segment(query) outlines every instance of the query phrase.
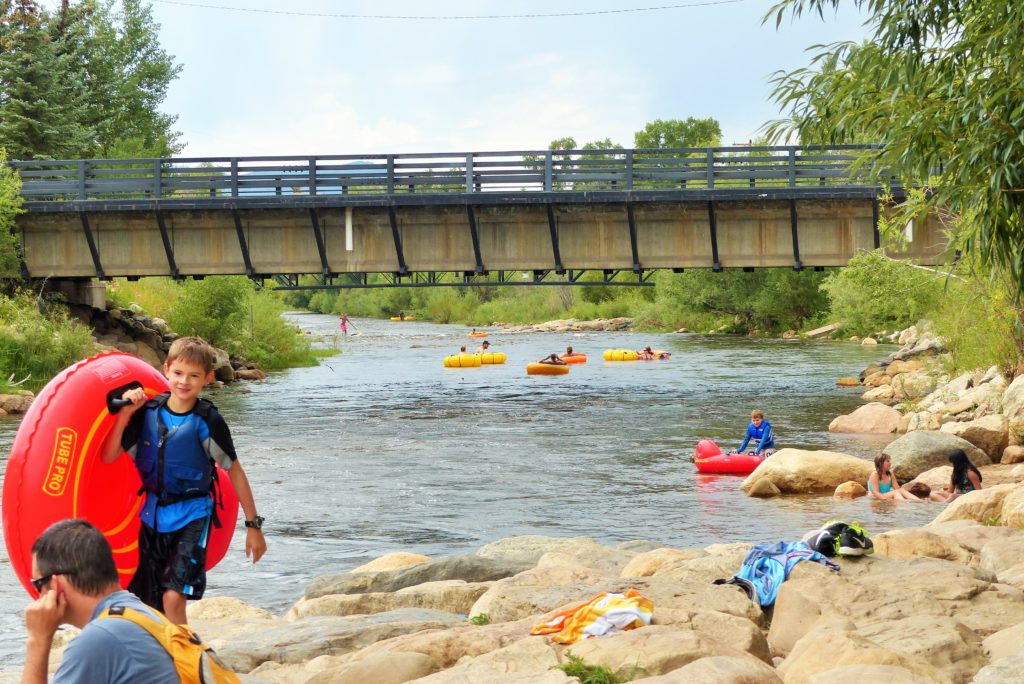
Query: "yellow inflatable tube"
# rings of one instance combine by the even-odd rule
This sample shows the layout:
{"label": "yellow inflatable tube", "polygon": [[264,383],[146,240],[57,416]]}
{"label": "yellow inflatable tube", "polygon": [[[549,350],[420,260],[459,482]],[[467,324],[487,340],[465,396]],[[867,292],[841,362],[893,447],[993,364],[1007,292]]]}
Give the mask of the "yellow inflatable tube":
{"label": "yellow inflatable tube", "polygon": [[481,355],[464,353],[448,356],[444,358],[444,367],[449,368],[462,368],[481,367]]}
{"label": "yellow inflatable tube", "polygon": [[504,364],[507,359],[506,354],[502,352],[485,352],[474,354],[480,358],[480,363],[484,365],[491,365]]}
{"label": "yellow inflatable tube", "polygon": [[527,375],[562,375],[570,373],[568,365],[562,365],[538,363],[529,363],[527,367]]}
{"label": "yellow inflatable tube", "polygon": [[638,360],[638,356],[637,352],[633,350],[617,349],[608,349],[603,352],[603,359],[606,361],[634,361]]}
{"label": "yellow inflatable tube", "polygon": [[393,316],[388,320],[395,321],[414,321],[417,319],[412,316],[406,316],[403,318],[397,316]]}

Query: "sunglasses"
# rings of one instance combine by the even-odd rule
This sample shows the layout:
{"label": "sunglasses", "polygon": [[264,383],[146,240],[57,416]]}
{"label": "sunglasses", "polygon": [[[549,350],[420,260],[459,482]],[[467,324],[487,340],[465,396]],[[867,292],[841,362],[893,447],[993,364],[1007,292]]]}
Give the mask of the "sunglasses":
{"label": "sunglasses", "polygon": [[65,571],[56,571],[39,578],[30,578],[30,582],[37,592],[41,594],[45,586],[49,583],[53,576],[58,575],[73,575],[73,572]]}

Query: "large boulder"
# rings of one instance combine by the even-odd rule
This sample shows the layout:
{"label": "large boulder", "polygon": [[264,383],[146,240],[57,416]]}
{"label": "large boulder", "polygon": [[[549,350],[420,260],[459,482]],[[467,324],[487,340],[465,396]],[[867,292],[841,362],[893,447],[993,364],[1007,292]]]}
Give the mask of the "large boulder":
{"label": "large boulder", "polygon": [[403,608],[419,608],[443,611],[455,614],[468,614],[474,603],[490,588],[491,582],[467,583],[461,580],[446,580],[448,581],[429,582],[391,592],[359,594],[333,594],[310,599],[301,598],[285,617],[291,621],[315,615],[361,615],[386,612]]}
{"label": "large boulder", "polygon": [[218,655],[235,671],[250,672],[262,663],[270,661],[281,663],[302,663],[323,655],[339,655],[356,651],[382,640],[427,629],[444,629],[465,624],[464,620],[446,612],[412,609],[403,609],[384,613],[343,617],[311,617],[293,622],[278,622],[266,628],[237,635],[228,643],[218,648]]}
{"label": "large boulder", "polygon": [[875,553],[894,559],[909,559],[921,556],[950,560],[969,565],[976,556],[953,539],[921,528],[893,530],[872,536]]}
{"label": "large boulder", "polygon": [[686,561],[705,556],[704,552],[697,550],[681,550],[670,548],[659,548],[636,555],[620,572],[620,577],[645,577],[653,575],[666,566],[677,561]]}
{"label": "large boulder", "polygon": [[936,387],[936,381],[934,377],[924,372],[902,373],[893,377],[890,385],[893,389],[896,399],[900,400],[921,398],[931,392]]}
{"label": "large boulder", "polygon": [[846,628],[821,628],[806,635],[796,644],[792,652],[778,668],[778,672],[787,684],[808,684],[814,676],[841,666],[874,664],[898,667],[936,683],[952,684],[954,680],[919,656],[898,652],[892,644],[880,645],[850,629]]}
{"label": "large boulder", "polygon": [[23,390],[19,390],[9,394],[0,394],[0,416],[10,414],[21,414],[26,412],[34,399],[34,395],[31,391]]}
{"label": "large boulder", "polygon": [[785,494],[821,492],[834,492],[837,487],[847,481],[865,482],[873,469],[873,464],[866,460],[840,453],[828,451],[813,451],[787,448],[780,450],[760,464],[753,474],[747,477],[741,485],[741,489],[747,494],[758,480],[767,479]]}
{"label": "large boulder", "polygon": [[930,525],[956,520],[971,520],[985,524],[992,524],[996,523],[1007,524],[1004,514],[1004,506],[1009,500],[1012,508],[1014,500],[1009,497],[1019,489],[1023,489],[1019,485],[1009,484],[1001,484],[966,493],[960,496],[950,503],[935,519]]}
{"label": "large boulder", "polygon": [[896,431],[899,424],[900,414],[896,409],[881,403],[875,402],[860,407],[850,414],[836,417],[829,425],[829,431],[836,433],[865,433],[888,434]]}
{"label": "large boulder", "polygon": [[707,656],[723,656],[748,659],[751,663],[760,663],[755,657],[745,653],[731,644],[724,643],[695,629],[679,629],[674,627],[651,625],[612,636],[585,640],[572,645],[573,654],[581,658],[588,664],[606,667],[619,675],[636,678],[663,675]]}
{"label": "large boulder", "polygon": [[927,676],[916,674],[902,667],[891,665],[882,665],[872,664],[868,665],[856,664],[841,666],[812,675],[809,680],[809,684],[862,684],[866,682],[884,682],[888,684],[934,684],[934,680]]}
{"label": "large boulder", "polygon": [[983,451],[966,440],[943,432],[919,430],[905,434],[895,440],[883,449],[883,453],[891,459],[893,472],[901,482],[912,480],[925,471],[949,463],[948,454],[955,449],[963,449],[975,465],[987,465],[992,462]]}
{"label": "large boulder", "polygon": [[750,659],[730,656],[706,656],[663,675],[632,680],[632,684],[782,684],[782,680],[771,666]]}
{"label": "large boulder", "polygon": [[1009,445],[1009,426],[1007,418],[1001,414],[993,414],[967,422],[961,422],[947,423],[941,426],[941,432],[957,436],[971,443],[986,453],[994,462],[998,462],[1002,457],[1003,450]]}
{"label": "large boulder", "polygon": [[1004,392],[1002,397],[1003,409],[1003,413],[1011,423],[1018,423],[1024,421],[1024,375],[1020,375],[1011,382]]}
{"label": "large boulder", "polygon": [[538,535],[521,535],[500,539],[487,544],[477,550],[475,555],[493,560],[506,562],[510,561],[519,564],[536,564],[547,552],[590,547],[598,543],[591,537],[575,537],[569,538]]}
{"label": "large boulder", "polygon": [[377,654],[334,670],[324,671],[306,680],[304,684],[366,684],[371,682],[375,684],[401,684],[427,676],[437,670],[437,663],[426,654],[395,652]]}
{"label": "large boulder", "polygon": [[533,637],[520,640],[498,649],[473,658],[462,661],[450,668],[415,681],[421,684],[488,684],[492,682],[501,682],[509,684],[572,684],[578,680],[569,677],[559,668],[560,662],[558,649],[542,638]]}
{"label": "large boulder", "polygon": [[350,573],[354,574],[366,572],[376,572],[386,570],[394,570],[424,563],[429,563],[432,559],[428,556],[421,554],[406,552],[394,552],[374,559],[362,565],[352,569]]}
{"label": "large boulder", "polygon": [[428,563],[374,573],[367,573],[319,576],[308,585],[304,594],[305,599],[311,599],[332,594],[354,594],[391,592],[429,582],[449,580],[463,580],[470,583],[491,581],[508,577],[532,566],[528,563],[494,560],[473,555],[465,555],[438,559]]}
{"label": "large boulder", "polygon": [[1003,658],[979,670],[973,679],[972,684],[1018,684],[1021,680],[1021,673],[1024,669],[1024,653]]}

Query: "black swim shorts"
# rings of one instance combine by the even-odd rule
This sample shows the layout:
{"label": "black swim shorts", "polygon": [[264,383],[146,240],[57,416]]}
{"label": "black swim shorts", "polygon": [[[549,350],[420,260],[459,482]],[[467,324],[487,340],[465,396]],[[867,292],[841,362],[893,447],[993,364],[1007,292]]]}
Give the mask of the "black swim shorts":
{"label": "black swim shorts", "polygon": [[202,598],[206,584],[206,546],[209,535],[210,517],[205,517],[190,522],[180,529],[172,532],[155,532],[145,524],[141,525],[139,541],[140,561],[135,575],[128,589],[150,606],[163,611],[163,594],[166,589],[171,589],[185,595],[190,601]]}

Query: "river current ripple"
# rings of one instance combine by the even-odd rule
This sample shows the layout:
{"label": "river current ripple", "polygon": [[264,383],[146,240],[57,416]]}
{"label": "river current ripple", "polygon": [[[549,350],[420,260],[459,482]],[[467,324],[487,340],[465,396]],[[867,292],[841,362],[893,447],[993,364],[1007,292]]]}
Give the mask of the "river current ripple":
{"label": "river current ripple", "polygon": [[[343,354],[324,359],[320,366],[275,373],[263,383],[240,383],[208,393],[228,421],[266,523],[269,552],[258,565],[244,558],[244,533],[235,534],[228,556],[210,574],[207,595],[229,595],[279,613],[286,611],[316,575],[344,572],[379,555],[401,550],[438,556],[468,553],[489,542],[514,535],[589,536],[607,545],[640,538],[675,547],[700,547],[719,542],[764,542],[797,538],[832,517],[861,521],[871,533],[928,522],[938,511],[931,505],[873,506],[864,500],[838,503],[828,496],[751,500],[739,491],[740,477],[698,475],[688,459],[698,438],[713,437],[724,450],[737,447],[753,407],[765,409],[781,446],[834,450],[870,458],[890,439],[828,434],[829,420],[860,405],[859,391],[836,388],[834,381],[884,357],[895,348],[789,340],[755,340],[718,336],[624,333],[490,333],[493,349],[508,353],[508,364],[474,369],[444,369],[441,360],[464,344],[476,348],[463,325],[355,320],[356,335],[338,338],[336,317],[313,314],[287,315],[304,332],[339,344]],[[21,611],[29,599],[13,574],[4,548],[0,557],[0,670],[20,664],[24,645]],[[525,364],[569,345],[591,357],[564,377],[526,376]],[[600,355],[605,348],[640,348],[649,344],[674,353],[668,362],[604,363]],[[4,466],[18,421],[0,418],[0,466]]]}

